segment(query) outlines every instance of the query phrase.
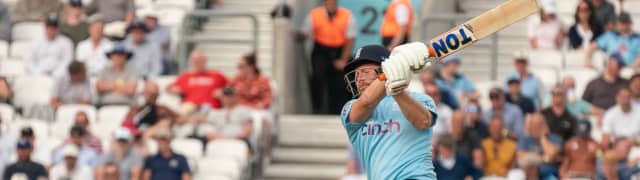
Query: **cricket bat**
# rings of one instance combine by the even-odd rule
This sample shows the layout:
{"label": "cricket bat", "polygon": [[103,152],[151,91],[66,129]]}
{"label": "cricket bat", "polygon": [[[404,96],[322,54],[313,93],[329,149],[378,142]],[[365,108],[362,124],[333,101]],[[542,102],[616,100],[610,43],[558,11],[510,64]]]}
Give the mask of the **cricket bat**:
{"label": "cricket bat", "polygon": [[[541,0],[507,0],[507,1],[492,9],[483,13],[480,15],[430,40],[426,45],[428,48],[429,58],[437,58],[439,61],[445,57],[467,47],[480,40],[487,37],[496,32],[501,30],[510,25],[530,15],[539,11],[540,7],[539,2]],[[380,78],[385,79],[383,74]]]}

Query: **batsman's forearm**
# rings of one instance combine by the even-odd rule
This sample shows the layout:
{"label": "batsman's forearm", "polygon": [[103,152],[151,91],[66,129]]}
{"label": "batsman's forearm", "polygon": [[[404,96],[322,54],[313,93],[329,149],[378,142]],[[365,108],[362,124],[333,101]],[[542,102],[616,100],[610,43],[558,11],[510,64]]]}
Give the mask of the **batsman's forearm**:
{"label": "batsman's forearm", "polygon": [[399,106],[403,114],[407,120],[411,122],[414,127],[419,130],[424,130],[431,126],[433,119],[433,115],[420,103],[411,97],[409,96],[407,92],[403,92],[393,96],[393,97]]}
{"label": "batsman's forearm", "polygon": [[355,123],[360,123],[365,121],[371,114],[375,109],[379,102],[385,97],[386,93],[385,85],[383,81],[376,79],[369,86],[364,92],[363,91],[357,101],[353,104],[349,114],[349,118],[350,122]]}

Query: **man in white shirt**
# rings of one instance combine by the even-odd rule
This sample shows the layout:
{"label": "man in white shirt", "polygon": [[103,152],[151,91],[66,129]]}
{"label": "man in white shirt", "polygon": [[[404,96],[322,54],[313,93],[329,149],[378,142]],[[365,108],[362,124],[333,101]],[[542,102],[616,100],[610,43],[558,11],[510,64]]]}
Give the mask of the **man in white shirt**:
{"label": "man in white shirt", "polygon": [[48,16],[45,20],[45,35],[33,39],[30,49],[25,56],[27,73],[53,76],[60,77],[65,74],[67,65],[70,63],[73,57],[73,44],[71,40],[63,35],[60,34],[58,28],[59,20],[57,16]]}
{"label": "man in white shirt", "polygon": [[89,38],[80,42],[79,43],[76,50],[76,60],[83,62],[87,65],[88,73],[91,76],[97,76],[103,69],[103,68],[109,64],[109,59],[105,55],[108,51],[112,49],[112,43],[107,39],[103,37],[103,33],[104,23],[99,15],[89,17]]}
{"label": "man in white shirt", "polygon": [[539,17],[532,17],[529,22],[528,27],[528,36],[530,45],[532,49],[544,49],[559,50],[561,44],[564,37],[564,26],[562,22],[557,17],[556,13],[557,9],[556,4],[554,0],[548,0],[542,2],[542,10],[540,13]]}
{"label": "man in white shirt", "polygon": [[139,77],[154,77],[158,76],[162,73],[163,67],[162,54],[161,50],[160,45],[155,42],[148,40],[146,36],[148,32],[148,29],[144,23],[138,21],[132,23],[127,29],[127,38],[123,43],[125,47],[133,52],[133,56],[130,60],[127,65],[128,67],[136,72]]}
{"label": "man in white shirt", "polygon": [[90,167],[77,163],[77,157],[79,153],[79,149],[73,145],[64,145],[62,152],[64,156],[64,161],[53,166],[50,171],[49,175],[49,179],[54,180],[59,180],[63,179],[70,180],[89,180],[93,179],[93,173]]}
{"label": "man in white shirt", "polygon": [[616,100],[617,104],[609,109],[605,112],[602,124],[602,141],[603,145],[608,145],[611,139],[622,138],[632,138],[640,136],[640,106],[634,105],[631,102],[631,97],[629,89],[625,88],[621,88],[617,93]]}

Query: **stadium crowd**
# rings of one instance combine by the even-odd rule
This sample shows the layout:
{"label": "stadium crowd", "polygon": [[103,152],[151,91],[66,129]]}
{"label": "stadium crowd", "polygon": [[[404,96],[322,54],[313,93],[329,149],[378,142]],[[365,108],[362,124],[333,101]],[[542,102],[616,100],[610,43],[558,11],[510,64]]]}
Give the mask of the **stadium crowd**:
{"label": "stadium crowd", "polygon": [[[29,37],[30,45],[21,56],[25,69],[24,74],[17,76],[43,77],[54,81],[50,99],[44,106],[21,102],[14,97],[21,92],[13,87],[21,77],[0,77],[0,100],[3,104],[2,116],[10,119],[1,119],[0,142],[0,177],[5,180],[36,179],[68,180],[155,179],[218,179],[222,175],[229,175],[228,179],[237,179],[250,173],[251,167],[265,146],[262,133],[269,133],[272,97],[270,79],[260,73],[255,52],[251,52],[239,58],[237,75],[227,77],[207,66],[207,58],[202,50],[194,49],[189,58],[191,68],[174,76],[175,71],[172,59],[171,43],[177,37],[172,37],[168,27],[159,23],[159,16],[152,10],[144,13],[135,7],[133,0],[94,0],[87,4],[80,0],[19,0],[12,8],[0,1],[0,40],[7,42],[25,41],[14,36]],[[36,24],[37,29],[31,29],[42,34],[22,34],[15,29],[22,24]],[[232,175],[216,169],[235,168],[239,169]],[[23,113],[21,117],[8,116],[9,111],[12,116],[14,109]],[[44,114],[30,113],[39,109],[49,109]],[[198,167],[206,170],[194,175]],[[211,0],[214,5],[221,1]]]}

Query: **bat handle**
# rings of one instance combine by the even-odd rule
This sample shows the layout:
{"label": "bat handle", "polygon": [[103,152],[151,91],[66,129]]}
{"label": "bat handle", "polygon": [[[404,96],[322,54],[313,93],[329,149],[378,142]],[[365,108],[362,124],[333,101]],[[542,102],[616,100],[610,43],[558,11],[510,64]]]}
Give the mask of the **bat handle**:
{"label": "bat handle", "polygon": [[[435,57],[435,52],[433,48],[428,46],[428,58],[432,58]],[[387,80],[386,75],[384,73],[380,73],[378,76],[378,80],[385,81]]]}

